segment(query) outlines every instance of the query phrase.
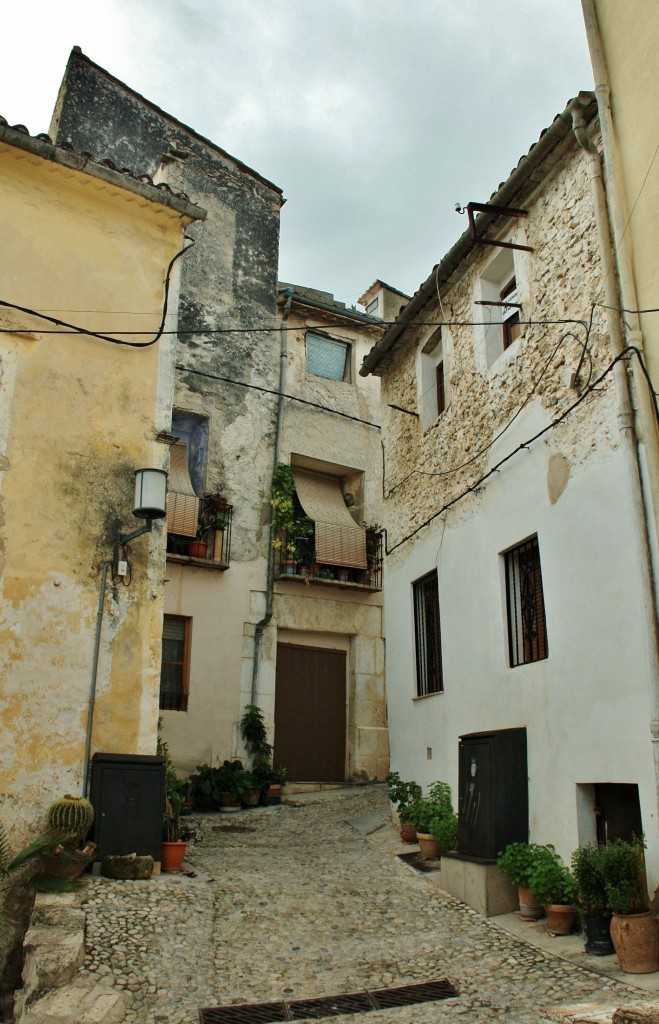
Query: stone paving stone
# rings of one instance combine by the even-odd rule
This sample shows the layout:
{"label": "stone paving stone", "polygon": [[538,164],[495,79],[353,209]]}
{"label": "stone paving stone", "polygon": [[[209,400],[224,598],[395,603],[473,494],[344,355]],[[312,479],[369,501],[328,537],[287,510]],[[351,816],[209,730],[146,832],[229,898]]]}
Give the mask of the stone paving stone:
{"label": "stone paving stone", "polygon": [[[447,978],[459,991],[457,999],[325,1020],[366,1024],[439,1024],[462,1016],[472,1024],[506,1021],[510,1024],[534,1024],[547,1018],[539,1009],[579,1003],[644,1004],[644,993],[552,956],[513,937],[438,888],[428,877],[414,872],[349,822],[373,820],[389,813],[385,787],[369,786],[342,791],[330,800],[308,798],[303,805],[254,809],[233,816],[215,815],[197,819],[204,839],[189,850],[188,865],[199,872],[197,878],[156,879],[146,882],[93,879],[85,907],[87,918],[87,953],[83,971],[111,977],[135,997],[125,1019],[132,1024],[198,1024],[199,1007],[326,996]],[[225,824],[250,826],[250,832],[223,831]]]}

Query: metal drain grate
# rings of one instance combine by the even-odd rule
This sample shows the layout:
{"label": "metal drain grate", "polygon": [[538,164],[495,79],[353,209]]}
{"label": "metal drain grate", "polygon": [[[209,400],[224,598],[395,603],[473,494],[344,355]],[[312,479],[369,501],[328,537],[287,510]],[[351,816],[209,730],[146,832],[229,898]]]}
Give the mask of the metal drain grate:
{"label": "metal drain grate", "polygon": [[206,1008],[200,1010],[200,1024],[275,1024],[282,1021],[316,1020],[331,1016],[362,1013],[455,997],[458,993],[454,986],[445,979],[432,982],[379,990],[288,1002],[277,1002]]}

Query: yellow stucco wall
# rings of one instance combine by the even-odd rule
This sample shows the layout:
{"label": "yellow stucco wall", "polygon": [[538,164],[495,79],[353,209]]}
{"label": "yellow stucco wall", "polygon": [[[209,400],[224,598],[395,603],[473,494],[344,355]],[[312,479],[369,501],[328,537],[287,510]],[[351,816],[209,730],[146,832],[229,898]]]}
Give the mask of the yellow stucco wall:
{"label": "yellow stucco wall", "polygon": [[[168,425],[171,406],[173,343],[169,336],[142,351],[75,334],[39,333],[43,320],[0,308],[0,328],[30,327],[33,333],[0,333],[0,816],[21,822],[23,831],[42,826],[49,802],[66,791],[80,793],[97,608],[103,561],[112,557],[116,536],[140,525],[132,516],[133,471],[143,466],[168,467],[168,448],[155,441],[156,431]],[[156,330],[162,310],[165,268],[182,243],[182,226],[189,220],[170,208],[24,150],[0,142],[0,209],[2,213],[2,245],[0,249],[1,298],[93,330]],[[155,753],[164,572],[163,536],[159,527],[130,546],[131,586],[108,581],[102,632],[92,750]]]}

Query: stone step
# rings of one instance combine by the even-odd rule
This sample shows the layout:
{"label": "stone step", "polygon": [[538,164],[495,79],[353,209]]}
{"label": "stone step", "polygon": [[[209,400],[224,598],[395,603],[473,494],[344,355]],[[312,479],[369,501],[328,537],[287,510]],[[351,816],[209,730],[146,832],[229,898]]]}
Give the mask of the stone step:
{"label": "stone step", "polygon": [[85,956],[84,929],[79,927],[72,931],[68,927],[58,926],[39,925],[29,929],[24,940],[25,961],[23,971],[23,984],[29,1001],[32,993],[65,985],[74,978],[82,964]]}
{"label": "stone step", "polygon": [[34,1002],[21,1016],[16,1018],[16,1024],[122,1024],[127,1010],[132,1006],[133,998],[131,993],[114,988],[112,982],[88,976],[80,976],[70,985],[63,989],[49,992]]}
{"label": "stone step", "polygon": [[84,893],[57,894],[41,893],[37,894],[31,920],[31,926],[43,925],[60,926],[71,928],[84,928],[85,917],[81,905]]}

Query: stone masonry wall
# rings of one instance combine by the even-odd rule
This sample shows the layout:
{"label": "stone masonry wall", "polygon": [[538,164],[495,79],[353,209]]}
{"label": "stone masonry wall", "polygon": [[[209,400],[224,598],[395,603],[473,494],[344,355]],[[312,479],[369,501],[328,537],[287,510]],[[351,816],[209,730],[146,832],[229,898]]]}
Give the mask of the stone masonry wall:
{"label": "stone masonry wall", "polygon": [[[592,305],[603,301],[598,245],[585,155],[571,147],[526,206],[529,218],[512,224],[506,239],[514,237],[533,248],[533,254],[514,253],[523,319],[538,322],[522,328],[522,338],[487,369],[480,348],[484,331],[471,323],[487,319],[487,307],[476,305],[475,285],[498,250],[479,245],[464,263],[462,277],[437,300],[430,302],[416,319],[435,325],[443,321],[453,325],[442,330],[448,407],[425,431],[420,420],[387,407],[392,404],[420,413],[417,392],[417,353],[437,326],[410,327],[404,334],[381,381],[386,443],[385,489],[390,548],[479,479],[496,459],[488,448],[525,402],[540,403],[547,418],[556,418],[582,393],[567,386],[567,368],[577,369],[587,331],[581,325],[559,321],[578,319],[592,324],[580,377],[584,383],[597,377],[612,359],[605,331],[605,311]],[[549,435],[572,465],[586,459],[593,448],[617,445],[613,378],[609,374],[594,392]],[[452,515],[467,515],[480,500],[478,490],[453,505]],[[516,445],[505,446],[505,433],[496,450],[498,459]]]}

